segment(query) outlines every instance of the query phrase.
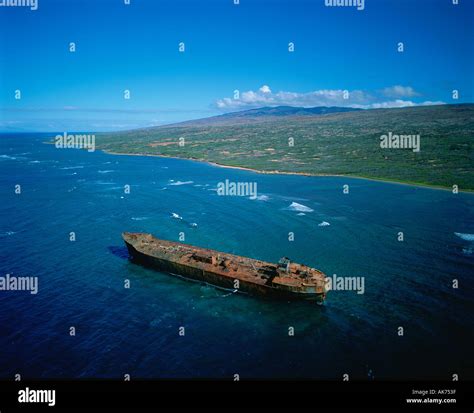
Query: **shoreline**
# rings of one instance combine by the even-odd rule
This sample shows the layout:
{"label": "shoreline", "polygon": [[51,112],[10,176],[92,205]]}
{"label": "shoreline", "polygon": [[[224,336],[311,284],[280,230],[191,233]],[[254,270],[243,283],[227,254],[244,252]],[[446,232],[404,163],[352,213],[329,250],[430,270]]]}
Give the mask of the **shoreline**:
{"label": "shoreline", "polygon": [[[390,180],[382,178],[376,178],[354,175],[332,174],[317,174],[305,172],[291,172],[274,170],[268,171],[239,166],[232,166],[209,161],[192,158],[188,158],[165,155],[151,154],[125,153],[115,152],[99,149],[106,154],[126,156],[140,156],[166,158],[172,159],[185,160],[203,163],[216,167],[234,169],[269,175],[291,175],[313,177],[333,177],[361,179],[371,181],[403,185],[438,190],[442,190],[451,192],[452,188],[428,184],[407,182],[394,180]],[[471,194],[474,193],[474,190],[466,189],[459,189],[459,192]]]}

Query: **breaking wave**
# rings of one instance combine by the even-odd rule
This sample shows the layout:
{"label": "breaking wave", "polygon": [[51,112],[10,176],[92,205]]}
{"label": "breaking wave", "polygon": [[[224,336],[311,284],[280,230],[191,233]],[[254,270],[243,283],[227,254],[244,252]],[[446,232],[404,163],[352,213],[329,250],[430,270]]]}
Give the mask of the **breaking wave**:
{"label": "breaking wave", "polygon": [[0,155],[1,160],[2,159],[15,160],[18,158],[7,155],[3,154],[4,155]]}
{"label": "breaking wave", "polygon": [[172,186],[176,186],[192,184],[195,182],[193,181],[179,181],[179,180],[175,182],[172,180],[171,179],[169,185]]}
{"label": "breaking wave", "polygon": [[0,232],[0,237],[3,237],[10,236],[16,233],[17,232],[11,231],[7,231],[3,232]]}
{"label": "breaking wave", "polygon": [[249,199],[262,201],[268,201],[270,198],[266,195],[260,195],[254,198],[250,197]]}
{"label": "breaking wave", "polygon": [[307,206],[294,202],[292,202],[287,209],[294,211],[303,212],[313,212],[314,210]]}
{"label": "breaking wave", "polygon": [[325,221],[322,222],[318,224],[319,227],[330,226],[330,223]]}
{"label": "breaking wave", "polygon": [[460,238],[466,241],[474,241],[474,234],[461,233],[455,232],[454,234]]}
{"label": "breaking wave", "polygon": [[98,185],[114,185],[118,184],[114,182],[100,181],[101,180],[93,182]]}

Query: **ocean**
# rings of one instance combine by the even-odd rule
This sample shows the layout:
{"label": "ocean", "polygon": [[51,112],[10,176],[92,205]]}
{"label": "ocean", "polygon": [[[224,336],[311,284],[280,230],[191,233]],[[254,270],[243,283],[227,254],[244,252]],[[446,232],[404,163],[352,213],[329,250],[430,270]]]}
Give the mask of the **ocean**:
{"label": "ocean", "polygon": [[[304,378],[341,380],[345,373],[352,379],[450,379],[454,373],[461,379],[474,379],[474,195],[356,178],[267,175],[179,159],[119,155],[58,148],[44,143],[48,136],[39,134],[0,135],[0,276],[38,277],[38,294],[23,291],[0,291],[0,378],[11,378],[18,373],[24,378],[121,378],[128,373],[133,378],[234,378]],[[328,276],[357,277],[364,280],[364,291],[330,291],[323,307],[309,302],[275,302],[227,292],[147,269],[129,262],[120,234],[124,231],[149,232],[160,238],[178,241],[184,233],[186,243],[274,262],[284,256],[324,271]],[[218,196],[216,185],[224,181],[257,183],[258,197]],[[343,185],[349,185],[349,193],[344,193]]]}

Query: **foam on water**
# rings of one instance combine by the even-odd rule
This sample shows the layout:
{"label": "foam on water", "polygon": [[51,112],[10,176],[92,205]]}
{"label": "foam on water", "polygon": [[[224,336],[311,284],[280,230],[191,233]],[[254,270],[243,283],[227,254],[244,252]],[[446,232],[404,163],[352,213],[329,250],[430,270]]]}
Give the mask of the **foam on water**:
{"label": "foam on water", "polygon": [[5,232],[0,232],[0,237],[5,237],[10,236],[15,234],[17,232],[11,231],[3,231]]}
{"label": "foam on water", "polygon": [[193,184],[195,182],[193,181],[176,181],[170,180],[170,183],[167,185],[173,186],[177,186]]}
{"label": "foam on water", "polygon": [[454,234],[460,238],[466,241],[474,241],[474,234],[464,233],[455,232]]}
{"label": "foam on water", "polygon": [[17,160],[17,157],[9,156],[11,155],[2,154],[1,156],[0,154],[0,159],[11,160]]}
{"label": "foam on water", "polygon": [[270,200],[270,197],[266,195],[258,195],[257,197],[253,198],[254,197],[249,197],[249,199],[254,200],[265,201],[265,202]]}
{"label": "foam on water", "polygon": [[311,208],[302,204],[300,204],[296,202],[292,202],[287,209],[289,210],[303,212],[312,212],[315,211]]}

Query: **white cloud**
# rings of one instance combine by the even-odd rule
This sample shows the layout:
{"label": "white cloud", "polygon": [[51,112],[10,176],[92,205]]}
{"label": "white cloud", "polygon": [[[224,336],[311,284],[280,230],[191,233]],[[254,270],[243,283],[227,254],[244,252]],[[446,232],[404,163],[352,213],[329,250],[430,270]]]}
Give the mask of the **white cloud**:
{"label": "white cloud", "polygon": [[405,100],[397,99],[397,100],[382,102],[377,103],[373,103],[369,105],[365,105],[369,108],[386,108],[407,107],[414,106],[417,104],[413,102]]}
{"label": "white cloud", "polygon": [[439,101],[431,101],[415,102],[408,100],[404,100],[398,99],[396,100],[383,102],[373,103],[368,105],[364,105],[360,106],[361,108],[368,109],[391,108],[411,107],[414,106],[421,106],[440,105],[445,104],[445,102]]}
{"label": "white cloud", "polygon": [[420,105],[426,106],[437,105],[442,105],[447,104],[443,101],[425,101],[419,104]]}
{"label": "white cloud", "polygon": [[[229,98],[225,98],[217,100],[216,104],[219,109],[234,109],[267,106],[301,106],[305,107],[320,106],[348,106],[348,101],[343,97],[344,90],[319,90],[311,92],[303,93],[281,91],[274,94],[266,84],[256,91],[251,91],[241,92],[239,99]],[[358,103],[362,104],[366,98],[364,92],[354,90],[351,94],[352,103]]]}
{"label": "white cloud", "polygon": [[[380,108],[403,107],[422,105],[442,104],[445,102],[417,102],[410,100],[402,99],[400,95],[409,95],[405,97],[420,96],[411,86],[394,86],[385,88],[380,91],[372,92],[357,90],[346,91],[341,89],[325,89],[308,92],[293,92],[281,91],[274,93],[268,85],[264,85],[255,91],[246,91],[241,93],[238,99],[227,97],[217,100],[215,103],[218,109],[225,111],[230,110],[240,110],[268,106],[285,106],[304,107],[331,106],[350,107],[367,109],[372,108]],[[393,97],[396,99],[386,100],[387,95],[398,95]],[[348,92],[348,98],[345,100],[345,92]]]}
{"label": "white cloud", "polygon": [[403,98],[414,97],[419,96],[419,93],[415,91],[412,87],[408,86],[395,85],[395,86],[388,87],[383,89],[382,90],[383,95],[394,98]]}

